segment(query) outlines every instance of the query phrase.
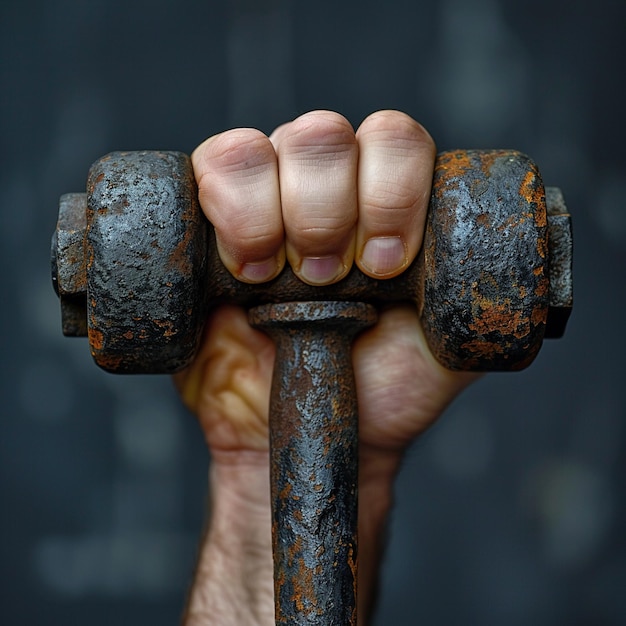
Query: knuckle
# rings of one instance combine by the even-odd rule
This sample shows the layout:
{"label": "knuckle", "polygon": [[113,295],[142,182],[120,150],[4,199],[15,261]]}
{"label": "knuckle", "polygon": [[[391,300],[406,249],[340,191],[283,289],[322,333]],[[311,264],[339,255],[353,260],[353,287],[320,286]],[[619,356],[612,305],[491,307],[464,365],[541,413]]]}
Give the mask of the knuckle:
{"label": "knuckle", "polygon": [[364,198],[361,199],[361,207],[368,211],[370,220],[383,224],[391,222],[396,223],[410,218],[421,198],[419,191],[414,186],[398,181],[382,181],[371,186]]}
{"label": "knuckle", "polygon": [[232,256],[247,256],[256,251],[263,254],[279,247],[282,241],[283,233],[282,218],[280,214],[280,207],[274,204],[272,197],[259,190],[254,194],[253,190],[240,188],[238,192],[225,191],[221,194],[214,194],[214,201],[209,210],[209,218],[213,224],[217,234],[221,241],[226,244]]}
{"label": "knuckle", "polygon": [[408,161],[404,158],[400,164],[394,159],[387,161],[385,167],[376,167],[361,179],[359,191],[359,200],[360,210],[364,212],[369,221],[384,224],[395,225],[409,221],[423,201],[424,195],[428,191],[408,165]]}
{"label": "knuckle", "polygon": [[276,161],[273,147],[267,136],[255,129],[234,129],[215,136],[205,142],[204,150],[196,158],[198,164],[193,167],[200,170],[199,185],[205,181],[210,174],[233,175],[243,174],[248,175],[256,173],[265,169]]}
{"label": "knuckle", "polygon": [[304,241],[323,241],[336,239],[342,237],[354,227],[356,220],[350,219],[347,216],[342,218],[332,217],[320,217],[314,219],[298,220],[291,224],[289,230],[291,236],[295,236]]}
{"label": "knuckle", "polygon": [[301,116],[292,122],[283,132],[281,138],[281,148],[291,154],[298,153],[319,158],[327,155],[335,157],[344,153],[351,155],[356,149],[357,144],[355,134],[351,124],[343,115],[330,111],[312,111]]}
{"label": "knuckle", "polygon": [[227,227],[216,227],[216,233],[222,245],[228,252],[231,257],[243,261],[253,257],[268,255],[276,251],[282,243],[282,232],[277,232],[263,224],[250,225],[242,220],[229,222]]}
{"label": "knuckle", "polygon": [[340,219],[329,217],[319,217],[315,219],[297,220],[285,225],[288,237],[293,245],[305,251],[309,252],[316,250],[323,252],[334,249],[344,244],[346,237],[352,233],[356,224],[356,219],[346,216]]}
{"label": "knuckle", "polygon": [[356,133],[359,140],[370,140],[391,146],[397,149],[406,149],[430,152],[434,153],[436,149],[434,140],[425,128],[419,123],[407,114],[397,110],[382,110],[369,115],[362,123]]}

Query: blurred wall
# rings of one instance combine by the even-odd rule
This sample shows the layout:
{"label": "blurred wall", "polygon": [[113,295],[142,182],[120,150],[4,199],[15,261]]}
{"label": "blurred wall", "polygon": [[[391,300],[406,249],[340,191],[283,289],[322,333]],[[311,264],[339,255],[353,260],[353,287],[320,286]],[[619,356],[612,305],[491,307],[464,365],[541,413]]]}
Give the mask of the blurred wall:
{"label": "blurred wall", "polygon": [[269,133],[274,126],[314,107],[340,110],[356,125],[376,108],[401,108],[426,125],[441,147],[515,147],[536,159],[547,184],[562,187],[576,224],[576,306],[565,340],[546,344],[534,366],[521,374],[488,376],[454,404],[440,423],[414,446],[401,473],[377,624],[615,626],[626,623],[625,391],[624,289],[626,252],[624,82],[626,6],[623,1],[495,0],[381,0],[296,2],[281,0],[233,1],[3,0],[0,6],[0,252],[2,263],[0,413],[0,624],[177,624],[190,578],[204,511],[207,457],[199,430],[161,378],[107,376],[90,362],[86,342],[61,337],[59,310],[49,280],[49,245],[60,193],[83,190],[88,164],[111,149],[167,148],[190,152],[203,138],[234,125],[256,126]]}

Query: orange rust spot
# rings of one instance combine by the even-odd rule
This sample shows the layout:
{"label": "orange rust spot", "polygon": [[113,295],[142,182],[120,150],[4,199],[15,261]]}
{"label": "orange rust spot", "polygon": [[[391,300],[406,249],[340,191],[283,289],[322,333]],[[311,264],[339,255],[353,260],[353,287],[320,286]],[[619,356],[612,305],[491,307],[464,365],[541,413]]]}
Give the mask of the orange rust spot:
{"label": "orange rust spot", "polygon": [[507,154],[507,151],[497,150],[480,152],[464,150],[456,150],[441,153],[438,157],[435,166],[437,177],[445,186],[450,183],[458,185],[458,179],[462,178],[466,178],[467,173],[472,171],[481,172],[488,177],[491,169],[496,160]]}
{"label": "orange rust spot", "polygon": [[123,332],[123,337],[124,337],[128,340],[132,340],[134,336],[134,333],[130,330],[124,333]]}
{"label": "orange rust spot", "polygon": [[110,355],[106,357],[101,354],[96,355],[92,353],[98,365],[104,369],[110,371],[116,371],[120,369],[120,365],[122,362],[122,356],[115,357],[111,356]]}
{"label": "orange rust spot", "polygon": [[540,257],[545,259],[547,255],[548,251],[548,246],[547,237],[538,237],[537,242],[537,250]]}
{"label": "orange rust spot", "polygon": [[88,330],[88,338],[90,346],[95,350],[99,351],[103,349],[103,333],[100,331],[91,327]]}
{"label": "orange rust spot", "polygon": [[314,593],[313,576],[313,571],[307,567],[301,555],[298,560],[297,574],[293,576],[291,581],[293,589],[293,594],[290,598],[295,605],[298,612],[304,615],[308,615],[316,611],[318,602]]}
{"label": "orange rust spot", "polygon": [[104,347],[104,337],[102,332],[96,329],[90,327],[88,330],[88,335],[90,350],[92,356],[99,366],[109,371],[115,371],[119,370],[122,360],[122,356],[113,356],[100,353]]}
{"label": "orange rust spot", "polygon": [[547,319],[547,307],[542,307],[538,306],[533,309],[531,316],[531,323],[535,326],[541,324],[545,324]]}
{"label": "orange rust spot", "polygon": [[537,297],[544,297],[548,295],[549,289],[549,282],[547,278],[543,278],[535,289],[534,292]]}
{"label": "orange rust spot", "polygon": [[[197,227],[199,211],[192,195],[189,197],[185,197],[183,201],[184,209],[181,219],[186,226],[182,237],[175,249],[170,255],[168,261],[168,266],[184,276],[192,272],[191,261],[193,255],[194,245],[194,237]],[[193,185],[193,178],[190,174],[189,181]]]}
{"label": "orange rust spot", "polygon": [[293,544],[288,547],[288,564],[290,568],[297,559],[302,551],[302,537],[298,536],[295,540]]}
{"label": "orange rust spot", "polygon": [[465,361],[468,367],[476,367],[479,363],[483,355],[503,355],[508,358],[505,354],[507,348],[504,344],[497,342],[488,342],[482,339],[478,338],[461,344],[463,350],[476,355],[476,357],[469,359]]}
{"label": "orange rust spot", "polygon": [[86,265],[87,269],[91,269],[93,265],[95,258],[94,252],[92,247],[90,245],[87,250],[87,252]]}
{"label": "orange rust spot", "polygon": [[486,213],[482,213],[476,217],[476,224],[479,226],[489,228],[491,225],[491,220],[489,219],[489,215]]}
{"label": "orange rust spot", "polygon": [[435,170],[436,174],[435,179],[436,183],[434,189],[434,195],[440,199],[447,189],[457,187],[460,179],[464,176],[466,172],[472,170],[474,166],[468,152],[462,150],[441,153],[438,157],[435,166]]}
{"label": "orange rust spot", "polygon": [[474,317],[474,321],[467,326],[473,331],[480,335],[486,335],[494,331],[498,331],[505,335],[512,335],[519,338],[526,336],[530,330],[528,320],[520,311],[511,311],[509,302],[499,303],[491,303],[484,298],[480,304],[480,311]]}
{"label": "orange rust spot", "polygon": [[288,498],[292,490],[292,485],[288,482],[279,493],[278,496],[279,499],[284,500]]}
{"label": "orange rust spot", "polygon": [[480,153],[481,169],[488,177],[490,175],[490,171],[493,166],[497,160],[503,157],[504,155],[509,154],[509,151],[503,150],[491,150]]}
{"label": "orange rust spot", "polygon": [[[353,589],[354,597],[356,600],[357,594],[357,584],[358,562],[357,554],[353,546],[356,545],[356,539],[354,544],[350,546],[348,556],[348,565],[352,573],[353,581]],[[356,601],[355,603],[355,608],[351,617],[351,623],[356,624]]]}
{"label": "orange rust spot", "polygon": [[530,170],[526,174],[520,186],[519,193],[529,204],[540,204],[543,196],[541,187],[538,183],[537,177],[534,171]]}
{"label": "orange rust spot", "polygon": [[547,224],[547,212],[545,198],[545,191],[541,179],[534,169],[527,172],[520,186],[519,193],[522,198],[529,204],[531,204],[535,206],[533,217],[538,228],[545,228]]}
{"label": "orange rust spot", "polygon": [[158,327],[163,330],[163,336],[168,338],[176,335],[177,332],[172,321],[168,320],[153,320],[154,324]]}
{"label": "orange rust spot", "polygon": [[183,239],[178,243],[174,251],[170,255],[168,261],[169,267],[174,268],[182,274],[185,275],[190,271],[190,259],[189,259],[191,247],[191,241],[192,237],[191,228],[187,228],[185,232]]}

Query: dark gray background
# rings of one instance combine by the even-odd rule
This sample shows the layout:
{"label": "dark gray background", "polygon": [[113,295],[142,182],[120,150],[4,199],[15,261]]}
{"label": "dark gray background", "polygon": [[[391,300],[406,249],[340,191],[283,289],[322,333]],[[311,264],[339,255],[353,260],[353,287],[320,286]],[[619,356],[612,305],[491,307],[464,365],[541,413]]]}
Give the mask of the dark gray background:
{"label": "dark gray background", "polygon": [[426,125],[441,147],[513,147],[529,153],[538,163],[547,184],[562,187],[575,221],[577,303],[566,339],[546,345],[535,364],[523,374],[489,376],[453,405],[442,422],[413,447],[401,476],[377,624],[595,626],[626,624],[625,427],[623,293],[626,254],[624,84],[626,5],[623,1],[469,0],[258,1],[214,2],[87,0],[2,0],[0,5],[1,247],[2,418],[0,422],[0,624],[176,624],[183,604],[204,511],[207,457],[198,427],[180,407],[168,379],[113,377],[91,364],[86,342],[61,337],[58,306],[50,286],[48,248],[61,192],[82,191],[89,163],[110,150],[157,148],[191,151],[206,136],[236,125],[256,126],[269,133],[275,125],[313,108],[339,109],[356,125],[369,113],[380,108],[402,108]]}

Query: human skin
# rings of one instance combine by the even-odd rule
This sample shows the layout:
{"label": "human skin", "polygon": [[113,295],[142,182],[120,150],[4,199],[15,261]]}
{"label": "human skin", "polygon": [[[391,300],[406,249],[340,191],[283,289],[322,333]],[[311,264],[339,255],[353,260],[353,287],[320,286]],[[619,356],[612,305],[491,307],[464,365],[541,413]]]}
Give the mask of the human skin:
{"label": "human skin", "polygon": [[[366,118],[355,132],[345,117],[330,111],[312,111],[278,128],[268,137],[255,129],[234,129],[207,139],[191,155],[202,209],[215,228],[220,256],[228,271],[244,282],[261,283],[276,277],[287,261],[302,280],[314,285],[332,284],[344,278],[354,262],[363,273],[382,280],[398,275],[412,262],[421,247],[435,159],[435,144],[425,128],[400,111],[379,111]],[[183,622],[185,626],[274,626],[274,611],[270,521],[268,413],[274,345],[268,337],[248,325],[244,310],[226,306],[213,313],[206,326],[202,347],[193,364],[174,378],[184,403],[197,416],[210,452],[208,521]],[[415,307],[404,305],[383,310],[376,326],[362,333],[354,342],[352,354],[359,407],[359,517],[358,624],[369,624],[375,601],[387,522],[393,503],[393,483],[408,445],[435,421],[457,394],[476,378],[473,374],[448,371],[437,363],[427,347]]]}

